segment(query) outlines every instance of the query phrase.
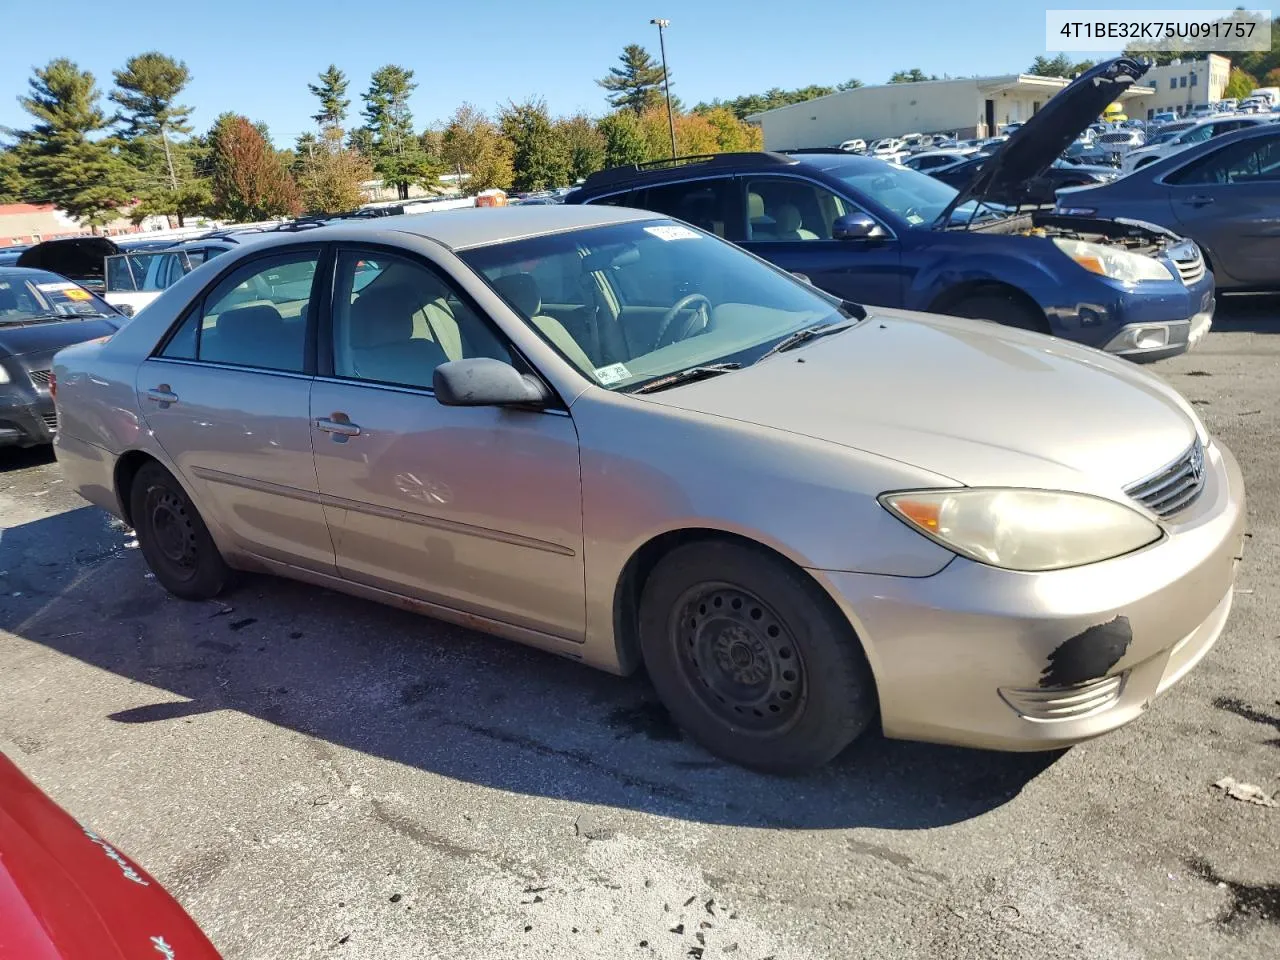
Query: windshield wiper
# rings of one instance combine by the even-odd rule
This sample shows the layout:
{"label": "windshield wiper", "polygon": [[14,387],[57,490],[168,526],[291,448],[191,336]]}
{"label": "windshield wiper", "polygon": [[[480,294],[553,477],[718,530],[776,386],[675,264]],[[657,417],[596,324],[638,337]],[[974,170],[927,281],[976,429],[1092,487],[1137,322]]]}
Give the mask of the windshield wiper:
{"label": "windshield wiper", "polygon": [[678,385],[708,378],[724,373],[740,369],[742,365],[736,362],[724,362],[691,367],[673,374],[661,377],[644,384],[630,392],[638,394],[654,392]]}
{"label": "windshield wiper", "polygon": [[788,351],[815,339],[841,332],[855,326],[858,321],[852,320],[833,323],[817,324],[797,331],[782,339],[753,362],[758,363],[776,354]]}

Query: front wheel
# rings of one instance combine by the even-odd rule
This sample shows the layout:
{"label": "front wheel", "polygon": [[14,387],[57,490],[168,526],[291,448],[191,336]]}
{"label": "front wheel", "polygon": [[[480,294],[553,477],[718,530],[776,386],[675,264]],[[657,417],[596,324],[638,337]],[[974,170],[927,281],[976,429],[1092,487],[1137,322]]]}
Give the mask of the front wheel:
{"label": "front wheel", "polygon": [[965,298],[947,312],[955,316],[987,320],[1019,329],[1046,334],[1051,332],[1042,313],[1010,294],[991,292]]}
{"label": "front wheel", "polygon": [[661,561],[644,584],[639,613],[639,633],[646,666],[659,696],[680,726],[710,751],[735,763],[768,772],[793,774],[828,762],[866,729],[877,711],[874,681],[860,645],[851,628],[825,595],[800,571],[749,546],[709,541],[680,546]]}
{"label": "front wheel", "polygon": [[178,481],[162,465],[152,462],[138,470],[130,491],[131,516],[141,551],[158,582],[172,594],[187,600],[206,600],[217,596],[228,584],[231,573],[197,510]]}

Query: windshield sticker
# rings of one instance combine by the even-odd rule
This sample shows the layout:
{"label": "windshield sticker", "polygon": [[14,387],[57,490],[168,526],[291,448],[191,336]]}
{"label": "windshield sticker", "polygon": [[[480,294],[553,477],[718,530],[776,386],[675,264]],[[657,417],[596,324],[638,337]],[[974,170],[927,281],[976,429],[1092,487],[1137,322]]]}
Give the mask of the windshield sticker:
{"label": "windshield sticker", "polygon": [[77,288],[77,285],[68,281],[54,282],[40,283],[36,285],[37,289],[44,292],[51,292],[71,290]]}
{"label": "windshield sticker", "polygon": [[90,299],[90,294],[85,290],[78,288],[68,288],[63,291],[67,299],[75,301],[86,301]]}
{"label": "windshield sticker", "polygon": [[923,216],[915,213],[911,213],[906,216],[906,220],[913,226],[918,225],[924,222]]}
{"label": "windshield sticker", "polygon": [[608,386],[630,378],[632,374],[622,362],[594,369],[594,374],[601,384]]}
{"label": "windshield sticker", "polygon": [[688,239],[697,239],[700,235],[687,227],[675,225],[662,225],[658,226],[650,226],[643,228],[645,232],[665,241]]}
{"label": "windshield sticker", "polygon": [[88,839],[102,848],[108,857],[117,863],[121,870],[124,877],[142,886],[151,886],[148,882],[141,877],[132,865],[122,855],[103,839],[87,828],[81,827]]}

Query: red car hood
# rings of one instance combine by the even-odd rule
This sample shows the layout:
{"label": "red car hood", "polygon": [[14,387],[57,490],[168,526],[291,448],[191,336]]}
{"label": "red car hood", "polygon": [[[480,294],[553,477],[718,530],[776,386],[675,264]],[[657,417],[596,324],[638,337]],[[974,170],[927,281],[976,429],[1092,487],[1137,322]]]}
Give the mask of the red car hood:
{"label": "red car hood", "polygon": [[48,798],[6,758],[0,754],[0,960],[219,960],[214,947],[175,901],[144,870],[91,830],[84,828]]}

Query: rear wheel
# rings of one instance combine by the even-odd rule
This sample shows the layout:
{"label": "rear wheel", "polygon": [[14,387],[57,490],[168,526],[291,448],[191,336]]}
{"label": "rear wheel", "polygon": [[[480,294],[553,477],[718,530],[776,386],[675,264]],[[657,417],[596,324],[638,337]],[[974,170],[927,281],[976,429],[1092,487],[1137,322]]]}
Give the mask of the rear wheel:
{"label": "rear wheel", "polygon": [[231,573],[198,512],[182,487],[170,473],[157,463],[150,463],[139,469],[130,489],[131,515],[141,551],[158,582],[176,596],[191,600],[204,600],[217,596],[228,584]]}
{"label": "rear wheel", "polygon": [[967,297],[946,312],[956,316],[987,320],[1020,329],[1047,334],[1051,332],[1042,313],[1012,294],[992,291]]}
{"label": "rear wheel", "polygon": [[655,688],[675,720],[708,750],[733,762],[768,772],[794,773],[826,763],[866,729],[877,709],[874,682],[857,637],[827,597],[798,570],[759,551],[729,542],[701,542],[679,547],[661,561],[644,584],[639,613],[639,631],[645,662]]}

